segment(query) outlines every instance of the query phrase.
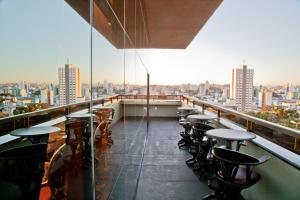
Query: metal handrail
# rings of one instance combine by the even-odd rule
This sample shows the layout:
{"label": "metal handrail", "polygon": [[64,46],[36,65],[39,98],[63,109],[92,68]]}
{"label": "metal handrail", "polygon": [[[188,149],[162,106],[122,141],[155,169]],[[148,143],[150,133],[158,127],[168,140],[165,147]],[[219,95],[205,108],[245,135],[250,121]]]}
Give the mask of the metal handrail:
{"label": "metal handrail", "polygon": [[247,121],[247,126],[248,124],[247,130],[251,130],[250,126],[252,126],[251,122],[252,123],[256,124],[269,128],[273,130],[282,132],[293,137],[300,138],[300,131],[295,129],[294,129],[278,124],[265,120],[252,116],[240,112],[232,109],[226,108],[222,106],[216,105],[212,103],[202,100],[196,99],[195,97],[187,96],[183,95],[183,101],[185,101],[193,103],[193,105],[199,105],[203,107],[201,108],[211,108],[216,111],[218,112],[218,117],[220,118],[222,114],[222,113],[231,114]]}
{"label": "metal handrail", "polygon": [[[193,103],[193,105],[197,105],[201,106],[205,109],[206,108],[211,108],[218,112],[218,117],[221,117],[222,113],[231,114],[247,121],[247,125],[251,126],[251,123],[257,124],[274,130],[283,132],[285,134],[295,137],[300,138],[300,131],[271,122],[252,116],[237,111],[232,109],[227,108],[202,100],[200,100],[194,97],[183,95],[150,95],[150,99],[157,100],[176,100],[185,101]],[[48,113],[56,110],[63,109],[68,109],[74,106],[86,105],[90,103],[90,101],[85,101],[83,102],[54,107],[40,110],[28,113],[26,113],[8,117],[0,118],[0,123],[25,118],[36,116],[43,113]],[[124,99],[147,99],[147,95],[136,95],[126,94],[124,95],[115,95],[103,98],[95,99],[91,101],[94,103],[98,103],[100,104],[109,101]],[[245,128],[250,129],[250,126]]]}
{"label": "metal handrail", "polygon": [[[0,118],[0,123],[4,122],[9,121],[26,118],[38,115],[46,112],[47,113],[57,110],[63,109],[67,109],[72,107],[75,106],[85,105],[90,103],[90,101],[85,101],[83,102],[70,104],[61,106],[57,106],[49,108],[26,113]],[[119,100],[120,99],[146,99],[147,97],[147,95],[114,95],[109,97],[94,99],[91,101],[94,103],[100,103],[100,104],[105,101],[111,101],[115,99]],[[166,99],[170,99],[169,96],[172,99],[180,100],[182,96],[183,95],[150,95],[150,99],[162,99],[162,100]]]}
{"label": "metal handrail", "polygon": [[[182,100],[183,95],[150,95],[149,98],[151,100]],[[125,94],[123,95],[119,95],[119,98],[122,99],[145,99],[145,100],[147,99],[147,95],[145,93],[144,95],[140,94],[135,95],[133,94]]]}
{"label": "metal handrail", "polygon": [[[20,114],[17,115],[0,118],[0,123],[7,121],[8,121],[25,118],[32,117],[46,112],[47,113],[57,110],[62,109],[67,109],[72,107],[75,106],[85,105],[90,103],[90,101],[85,101],[83,102],[70,104],[61,106],[57,106],[49,108],[39,110],[31,112]],[[103,98],[93,99],[92,102],[95,103],[102,104],[108,101],[112,101],[114,99],[118,99],[118,96],[120,95],[114,95],[112,96],[111,96]]]}

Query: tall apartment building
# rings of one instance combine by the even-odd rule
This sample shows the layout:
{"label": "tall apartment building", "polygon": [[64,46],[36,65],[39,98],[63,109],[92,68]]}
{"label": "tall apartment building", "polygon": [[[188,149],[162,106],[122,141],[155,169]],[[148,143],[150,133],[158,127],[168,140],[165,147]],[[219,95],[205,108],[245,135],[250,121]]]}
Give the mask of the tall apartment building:
{"label": "tall apartment building", "polygon": [[44,89],[40,90],[40,103],[49,103],[48,100],[48,89]]}
{"label": "tall apartment building", "polygon": [[199,86],[199,97],[202,97],[206,95],[206,88],[204,83],[201,83]]}
{"label": "tall apartment building", "polygon": [[268,91],[263,91],[259,93],[259,98],[258,107],[260,108],[264,106],[272,106],[272,97],[273,93]]}
{"label": "tall apartment building", "polygon": [[208,81],[208,79],[205,83],[205,94],[208,95],[210,87],[210,85]]}
{"label": "tall apartment building", "polygon": [[224,99],[228,99],[230,96],[230,85],[224,85],[223,89],[222,90],[222,98]]}
{"label": "tall apartment building", "polygon": [[243,112],[251,111],[253,106],[253,84],[254,70],[252,69],[247,69],[247,65],[242,65],[242,68],[236,68],[232,70],[232,81],[231,85],[230,98],[234,99],[235,103],[235,106],[237,106],[237,110]]}
{"label": "tall apartment building", "polygon": [[71,64],[65,64],[65,68],[60,68],[58,69],[59,87],[59,105],[64,105],[74,103],[76,103],[76,98],[82,97],[81,92],[81,88],[80,69],[75,67]]}

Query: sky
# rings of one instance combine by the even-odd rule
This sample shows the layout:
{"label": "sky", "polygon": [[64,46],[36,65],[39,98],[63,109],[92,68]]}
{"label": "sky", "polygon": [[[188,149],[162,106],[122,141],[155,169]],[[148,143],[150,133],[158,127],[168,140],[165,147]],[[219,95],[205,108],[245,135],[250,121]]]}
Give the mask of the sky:
{"label": "sky", "polygon": [[[223,84],[230,83],[230,76],[232,68],[238,67],[245,61],[249,68],[254,69],[254,85],[275,85],[291,83],[300,85],[300,30],[300,0],[224,0],[209,20],[186,49],[182,50],[168,50],[151,49],[137,51],[150,72],[151,84],[176,84],[187,83],[198,84],[207,80],[211,83]],[[67,4],[61,0],[42,1],[38,0],[28,0],[24,1],[12,0],[0,0],[0,66],[1,76],[0,83],[25,81],[34,82],[58,82],[57,72],[59,67],[63,67],[67,60],[81,69],[82,78],[83,82],[89,82],[90,68],[90,31],[89,24],[83,19]],[[113,82],[122,83],[124,79],[124,64],[125,66],[125,81],[129,83],[146,84],[146,72],[142,64],[137,57],[136,51],[130,50],[117,50],[102,36],[94,30],[93,35],[93,82],[101,82],[105,80]]]}

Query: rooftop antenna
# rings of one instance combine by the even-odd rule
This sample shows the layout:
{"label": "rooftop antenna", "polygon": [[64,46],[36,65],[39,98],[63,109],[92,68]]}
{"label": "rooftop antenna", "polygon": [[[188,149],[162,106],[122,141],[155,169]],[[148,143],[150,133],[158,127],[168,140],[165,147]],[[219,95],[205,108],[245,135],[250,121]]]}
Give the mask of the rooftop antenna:
{"label": "rooftop antenna", "polygon": [[245,64],[245,59],[243,59],[243,67]]}
{"label": "rooftop antenna", "polygon": [[69,66],[69,58],[67,58],[67,63]]}

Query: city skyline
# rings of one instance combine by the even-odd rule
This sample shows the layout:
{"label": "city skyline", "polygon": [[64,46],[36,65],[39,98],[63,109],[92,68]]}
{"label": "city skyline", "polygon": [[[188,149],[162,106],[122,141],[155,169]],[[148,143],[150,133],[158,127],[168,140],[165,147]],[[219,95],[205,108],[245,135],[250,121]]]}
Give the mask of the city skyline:
{"label": "city skyline", "polygon": [[[152,86],[173,86],[188,85],[188,84],[201,86],[201,84],[203,84],[207,81],[208,81],[210,85],[214,84],[215,85],[230,85],[232,81],[228,81],[228,83],[216,83],[209,80],[203,80],[204,81],[199,81],[199,83],[193,83],[187,82],[172,84],[158,84],[154,83],[149,85]],[[1,85],[18,84],[22,82],[25,82],[29,84],[48,85],[52,84],[56,85],[60,84],[59,83],[58,79],[56,82],[41,82],[43,81],[37,82],[33,82],[24,80],[20,80],[16,82],[0,82],[0,86]],[[283,86],[292,85],[298,87],[300,87],[300,84],[295,84],[292,82],[285,82],[287,83],[279,84],[254,84],[253,87],[257,87],[261,86],[268,87],[279,87]],[[144,86],[147,84],[140,83],[142,84],[136,83],[126,83],[126,85],[133,85]],[[103,80],[95,82],[93,84],[94,87],[100,83],[101,84],[108,80]],[[115,82],[107,81],[110,83],[117,85],[123,85],[123,83],[119,82]],[[83,82],[82,80],[82,85],[90,85],[90,83],[88,82]]]}
{"label": "city skyline", "polygon": [[[230,70],[239,66],[245,58],[248,67],[255,69],[256,74],[253,85],[281,85],[289,83],[300,86],[300,81],[297,76],[300,72],[300,58],[297,54],[300,50],[300,29],[297,25],[300,19],[300,1],[283,1],[232,1],[223,2],[189,46],[184,50],[157,49],[139,50],[150,54],[149,70],[151,77],[151,84],[176,85],[183,83],[198,84],[207,80],[219,84],[230,83]],[[34,82],[44,81],[50,83],[57,83],[56,68],[64,66],[68,57],[72,63],[80,68],[82,72],[82,82],[89,82],[90,67],[89,54],[89,25],[63,1],[56,0],[49,2],[36,2],[32,1],[22,2],[0,1],[0,22],[3,29],[9,31],[1,31],[0,40],[2,46],[0,50],[0,67],[6,75],[2,77],[1,83],[18,81],[28,77],[25,81]],[[123,49],[117,50],[95,30],[93,35],[94,47],[93,52],[94,58],[93,63],[94,79],[96,83],[106,80],[117,83],[123,83]],[[146,71],[134,61],[134,51],[126,50],[126,73],[125,82],[132,84],[146,82]],[[71,48],[73,43],[81,48]],[[33,7],[36,13],[29,12]],[[20,66],[24,70],[19,74]],[[172,76],[164,76],[171,72]]]}

